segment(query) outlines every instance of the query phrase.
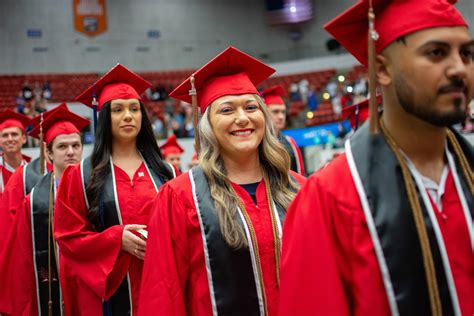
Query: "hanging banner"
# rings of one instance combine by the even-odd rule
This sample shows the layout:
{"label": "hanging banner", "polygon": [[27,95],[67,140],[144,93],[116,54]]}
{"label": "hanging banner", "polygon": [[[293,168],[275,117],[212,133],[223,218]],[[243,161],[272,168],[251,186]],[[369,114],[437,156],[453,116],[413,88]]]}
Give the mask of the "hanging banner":
{"label": "hanging banner", "polygon": [[105,0],[73,0],[74,21],[75,29],[76,31],[92,37],[103,33],[107,30],[106,9]]}

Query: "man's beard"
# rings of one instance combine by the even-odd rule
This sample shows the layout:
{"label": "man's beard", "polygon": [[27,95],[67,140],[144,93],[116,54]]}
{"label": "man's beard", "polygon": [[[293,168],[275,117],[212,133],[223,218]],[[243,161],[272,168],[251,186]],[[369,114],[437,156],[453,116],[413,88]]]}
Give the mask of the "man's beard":
{"label": "man's beard", "polygon": [[[466,106],[462,107],[462,99],[454,99],[455,110],[447,113],[440,113],[437,109],[433,108],[435,100],[428,98],[421,100],[415,104],[415,93],[413,88],[409,86],[401,76],[396,76],[394,79],[394,87],[399,102],[402,108],[408,113],[426,122],[439,127],[448,127],[455,124],[460,123],[466,120],[467,116]],[[458,87],[460,83],[457,81],[453,81],[449,87]]]}

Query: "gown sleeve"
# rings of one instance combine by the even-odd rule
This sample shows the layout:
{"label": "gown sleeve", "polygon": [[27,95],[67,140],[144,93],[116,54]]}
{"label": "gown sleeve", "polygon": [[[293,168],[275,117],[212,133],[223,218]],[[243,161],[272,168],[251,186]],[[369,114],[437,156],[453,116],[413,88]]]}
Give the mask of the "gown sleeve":
{"label": "gown sleeve", "polygon": [[186,308],[186,284],[189,273],[189,263],[190,257],[189,253],[187,224],[186,219],[189,208],[185,207],[171,187],[165,183],[152,205],[151,216],[148,227],[149,232],[140,294],[139,315],[164,315],[183,316],[187,315]]}
{"label": "gown sleeve", "polygon": [[326,216],[335,205],[330,196],[324,192],[324,187],[318,183],[318,179],[312,176],[301,189],[288,210],[283,229],[283,244],[281,266],[280,302],[279,311],[281,316],[292,315],[339,315],[349,315],[349,310],[343,284],[337,268],[333,246],[330,241],[326,221]]}
{"label": "gown sleeve", "polygon": [[127,264],[125,261],[129,261],[130,257],[121,252],[123,225],[114,225],[101,232],[96,232],[87,218],[87,210],[85,202],[79,165],[67,167],[62,176],[55,203],[54,230],[55,236],[62,255],[68,263],[68,271],[72,271],[99,297],[106,300],[113,294],[123,279],[119,276],[125,276]]}

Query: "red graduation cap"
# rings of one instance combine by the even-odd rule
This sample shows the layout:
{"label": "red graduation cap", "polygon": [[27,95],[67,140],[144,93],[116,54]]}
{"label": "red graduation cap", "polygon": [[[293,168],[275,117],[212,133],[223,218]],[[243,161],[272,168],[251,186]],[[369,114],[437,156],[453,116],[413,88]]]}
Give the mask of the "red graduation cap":
{"label": "red graduation cap", "polygon": [[22,130],[24,134],[26,128],[29,126],[31,119],[28,117],[19,113],[13,111],[9,109],[6,110],[1,112],[0,113],[0,130],[11,127],[16,127]]}
{"label": "red graduation cap", "polygon": [[97,98],[98,104],[97,111],[100,111],[103,105],[107,102],[116,99],[137,99],[141,100],[140,95],[152,85],[144,79],[120,64],[118,64],[110,70],[101,78],[81,94],[74,99],[92,108],[94,104],[93,103],[94,98]]}
{"label": "red graduation cap", "polygon": [[170,154],[180,154],[184,152],[184,149],[178,144],[177,140],[176,135],[172,134],[174,135],[170,135],[167,139],[160,147],[163,157],[165,157],[169,155]]}
{"label": "red graduation cap", "polygon": [[264,99],[264,101],[267,106],[276,105],[285,105],[285,101],[281,98],[286,95],[286,91],[281,86],[277,85],[266,89],[262,91],[261,95]]}
{"label": "red graduation cap", "polygon": [[[353,105],[349,106],[343,108],[341,113],[342,117],[350,120],[351,127],[356,131],[360,125],[368,119],[369,115],[369,98],[363,101]],[[376,100],[379,105],[382,101],[382,95],[378,95]]]}
{"label": "red graduation cap", "polygon": [[[400,37],[418,31],[430,28],[441,27],[468,26],[460,13],[454,6],[457,0],[372,0],[375,16],[375,29],[378,34],[378,38],[375,43],[376,53],[380,54],[387,46]],[[331,35],[365,66],[368,66],[368,18],[369,0],[359,0],[356,4],[326,24],[324,27]]]}
{"label": "red graduation cap", "polygon": [[[59,109],[63,109],[68,110],[66,103],[63,103],[48,111],[42,113],[43,121],[50,115]],[[41,118],[41,114],[38,115],[32,118],[29,125],[33,126],[33,127],[40,124]]]}
{"label": "red graduation cap", "polygon": [[[61,107],[48,115],[43,121],[42,125],[44,136],[44,141],[48,144],[52,141],[59,135],[65,135],[77,133],[80,133],[80,130],[89,125],[89,120],[73,113],[68,110]],[[30,132],[29,135],[35,138],[39,138],[41,128],[38,122]]]}
{"label": "red graduation cap", "polygon": [[[207,107],[218,98],[227,95],[258,94],[256,86],[275,72],[275,70],[265,64],[233,47],[229,47],[214,58],[194,73],[195,82],[195,86],[197,94],[197,101],[203,114]],[[191,83],[189,77],[169,94],[170,96],[192,104],[192,99],[188,92],[191,90]]]}

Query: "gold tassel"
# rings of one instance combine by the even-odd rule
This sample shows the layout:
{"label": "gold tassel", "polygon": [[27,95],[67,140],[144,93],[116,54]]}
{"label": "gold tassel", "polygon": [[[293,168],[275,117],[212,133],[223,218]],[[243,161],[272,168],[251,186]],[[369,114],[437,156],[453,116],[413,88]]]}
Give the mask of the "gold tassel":
{"label": "gold tassel", "polygon": [[43,124],[43,113],[41,113],[40,116],[40,132],[39,136],[40,140],[40,174],[43,175],[45,174],[45,148],[44,143]]}
{"label": "gold tassel", "polygon": [[369,130],[371,134],[377,134],[379,131],[378,108],[376,97],[376,70],[375,72],[376,64],[376,58],[375,41],[377,41],[379,36],[375,29],[374,22],[375,24],[375,17],[374,10],[372,4],[372,0],[370,0],[369,3],[368,19],[369,23],[368,42],[368,61],[369,83]]}
{"label": "gold tassel", "polygon": [[191,88],[191,90],[189,90],[189,96],[190,94],[192,99],[193,117],[194,132],[195,146],[196,154],[199,159],[200,149],[200,141],[198,124],[199,120],[199,108],[196,95],[197,94],[195,86],[195,81],[194,74],[192,74],[190,78]]}

